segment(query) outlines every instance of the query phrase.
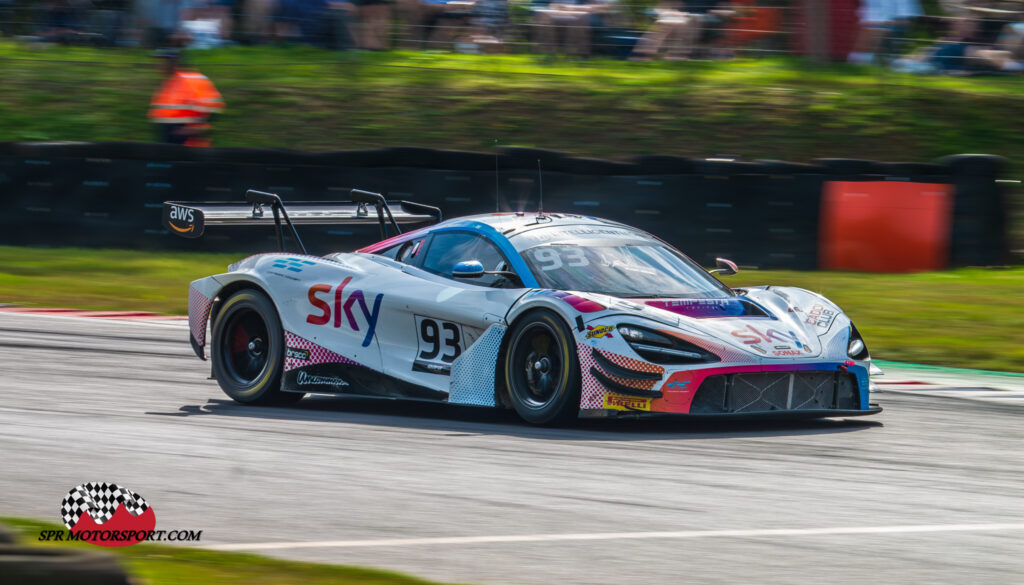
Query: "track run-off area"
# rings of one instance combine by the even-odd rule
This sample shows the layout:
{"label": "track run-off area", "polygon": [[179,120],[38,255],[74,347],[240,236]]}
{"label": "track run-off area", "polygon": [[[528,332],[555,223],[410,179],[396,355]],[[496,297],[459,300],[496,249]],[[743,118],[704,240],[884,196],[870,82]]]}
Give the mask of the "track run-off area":
{"label": "track run-off area", "polygon": [[436,580],[464,583],[599,584],[829,583],[834,584],[953,583],[1020,584],[1024,574],[1024,399],[992,391],[887,384],[871,398],[886,409],[880,416],[790,423],[659,421],[589,421],[567,428],[533,428],[510,413],[464,407],[341,397],[309,397],[291,408],[248,407],[231,402],[209,378],[209,365],[192,356],[185,322],[0,314],[0,514],[60,522],[60,502],[71,488],[88,481],[117,483],[141,494],[154,509],[158,529],[203,530],[201,546],[302,560],[393,569]]}

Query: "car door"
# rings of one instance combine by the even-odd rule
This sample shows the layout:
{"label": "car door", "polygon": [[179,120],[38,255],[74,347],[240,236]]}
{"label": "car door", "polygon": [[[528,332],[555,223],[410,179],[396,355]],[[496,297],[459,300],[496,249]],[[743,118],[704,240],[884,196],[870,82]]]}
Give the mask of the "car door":
{"label": "car door", "polygon": [[428,240],[419,244],[409,243],[417,251],[404,257],[407,264],[402,270],[408,278],[402,280],[401,290],[385,297],[383,330],[380,336],[385,372],[414,384],[447,393],[452,365],[491,325],[503,322],[509,307],[526,291],[516,279],[499,275],[485,275],[476,279],[455,279],[451,275],[454,264],[464,261],[478,260],[487,271],[510,271],[508,260],[493,242],[478,234],[468,231],[444,231],[429,236]]}

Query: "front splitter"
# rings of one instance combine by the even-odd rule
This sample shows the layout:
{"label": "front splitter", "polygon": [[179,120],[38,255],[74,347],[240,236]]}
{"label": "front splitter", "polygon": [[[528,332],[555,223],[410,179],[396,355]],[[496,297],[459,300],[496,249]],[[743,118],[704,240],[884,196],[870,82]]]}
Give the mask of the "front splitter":
{"label": "front splitter", "polygon": [[802,420],[826,418],[865,416],[877,414],[883,411],[882,407],[872,403],[868,409],[831,409],[767,411],[740,413],[677,413],[634,411],[625,411],[601,409],[584,409],[580,411],[579,418],[651,419],[704,420]]}

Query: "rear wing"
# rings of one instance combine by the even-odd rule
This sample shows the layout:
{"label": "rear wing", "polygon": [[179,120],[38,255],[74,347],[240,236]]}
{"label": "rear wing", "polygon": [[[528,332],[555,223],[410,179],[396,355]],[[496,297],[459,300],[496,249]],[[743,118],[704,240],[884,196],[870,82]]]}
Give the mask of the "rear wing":
{"label": "rear wing", "polygon": [[[288,228],[292,237],[302,252],[307,252],[294,225],[342,225],[363,224],[376,221],[379,225],[382,239],[388,238],[388,223],[398,234],[402,233],[400,225],[437,222],[442,219],[441,209],[409,201],[398,201],[399,210],[393,212],[382,194],[352,189],[352,202],[301,202],[289,203],[287,209],[278,195],[252,190],[246,191],[246,203],[222,202],[188,202],[168,201],[163,204],[163,224],[170,232],[186,238],[198,238],[204,234],[208,226],[239,226],[274,225],[280,250],[284,251],[282,220]],[[374,205],[376,217],[371,217],[368,205]]]}

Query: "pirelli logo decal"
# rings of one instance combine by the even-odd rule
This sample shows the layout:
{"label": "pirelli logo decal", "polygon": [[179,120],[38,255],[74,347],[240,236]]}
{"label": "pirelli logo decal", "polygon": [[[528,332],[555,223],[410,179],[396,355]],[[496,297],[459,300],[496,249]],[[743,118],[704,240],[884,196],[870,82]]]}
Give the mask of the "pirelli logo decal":
{"label": "pirelli logo decal", "polygon": [[626,396],[614,394],[608,394],[604,396],[603,405],[605,409],[621,410],[626,411],[650,411],[651,407],[651,399],[647,398]]}

